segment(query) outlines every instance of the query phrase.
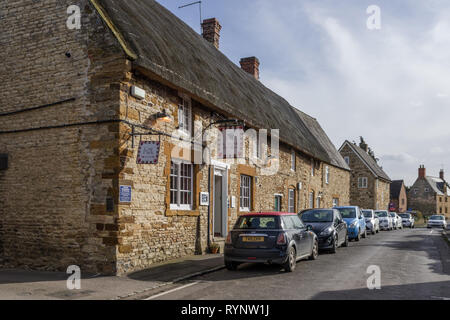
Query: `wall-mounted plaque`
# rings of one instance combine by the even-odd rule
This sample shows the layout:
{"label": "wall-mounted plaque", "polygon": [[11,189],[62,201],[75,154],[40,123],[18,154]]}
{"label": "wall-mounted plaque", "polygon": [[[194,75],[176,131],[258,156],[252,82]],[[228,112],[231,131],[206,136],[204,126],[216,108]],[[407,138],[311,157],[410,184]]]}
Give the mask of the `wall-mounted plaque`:
{"label": "wall-mounted plaque", "polygon": [[208,206],[210,201],[209,200],[209,193],[205,192],[201,192],[200,195],[200,205],[203,206]]}
{"label": "wall-mounted plaque", "polygon": [[119,201],[122,203],[131,203],[132,199],[132,187],[130,186],[120,186],[119,195]]}
{"label": "wall-mounted plaque", "polygon": [[140,143],[138,152],[137,161],[138,164],[157,164],[158,162],[159,155],[160,151],[160,142],[148,141]]}

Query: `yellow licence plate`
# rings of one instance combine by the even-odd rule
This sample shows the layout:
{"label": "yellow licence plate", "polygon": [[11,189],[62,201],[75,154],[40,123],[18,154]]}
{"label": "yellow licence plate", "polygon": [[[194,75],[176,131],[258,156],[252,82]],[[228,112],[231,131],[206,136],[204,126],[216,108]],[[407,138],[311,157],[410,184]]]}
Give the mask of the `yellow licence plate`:
{"label": "yellow licence plate", "polygon": [[245,236],[247,237],[243,237],[243,242],[264,242],[264,237],[259,237]]}

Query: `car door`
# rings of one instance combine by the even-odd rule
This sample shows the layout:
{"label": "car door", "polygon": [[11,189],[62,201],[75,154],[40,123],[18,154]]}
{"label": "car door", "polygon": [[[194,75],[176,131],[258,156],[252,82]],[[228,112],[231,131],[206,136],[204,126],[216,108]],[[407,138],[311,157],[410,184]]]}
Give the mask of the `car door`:
{"label": "car door", "polygon": [[366,228],[365,219],[364,215],[363,215],[361,210],[359,209],[361,208],[358,208],[357,213],[359,214],[358,216],[360,229],[363,234],[365,229]]}
{"label": "car door", "polygon": [[300,253],[301,249],[301,234],[299,230],[295,228],[294,222],[291,218],[291,216],[286,215],[288,216],[283,216],[282,219],[284,226],[284,230],[288,236],[289,243],[293,240],[295,243],[297,250],[297,257]]}
{"label": "car door", "polygon": [[310,253],[312,246],[312,237],[311,233],[307,231],[306,227],[301,220],[296,214],[295,216],[291,216],[292,221],[293,219],[294,226],[298,232],[299,236],[299,242],[298,246],[299,250],[299,255],[305,255]]}
{"label": "car door", "polygon": [[339,244],[344,242],[345,241],[346,233],[345,223],[342,218],[340,214],[337,210],[334,210],[334,223],[337,234],[338,234]]}

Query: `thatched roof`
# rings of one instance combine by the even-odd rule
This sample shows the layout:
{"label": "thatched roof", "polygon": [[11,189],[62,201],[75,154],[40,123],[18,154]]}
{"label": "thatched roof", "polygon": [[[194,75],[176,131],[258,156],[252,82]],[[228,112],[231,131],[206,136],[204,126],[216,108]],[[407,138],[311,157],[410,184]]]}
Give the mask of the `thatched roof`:
{"label": "thatched roof", "polygon": [[182,21],[154,0],[129,0],[125,1],[113,0],[91,0],[102,7],[128,48],[132,51],[128,56],[135,56],[135,65],[146,69],[177,87],[187,91],[195,97],[208,102],[225,113],[245,121],[249,125],[256,128],[273,129],[280,129],[280,140],[296,149],[325,162],[334,164],[329,154],[287,101],[266,87],[232,62],[223,54]]}

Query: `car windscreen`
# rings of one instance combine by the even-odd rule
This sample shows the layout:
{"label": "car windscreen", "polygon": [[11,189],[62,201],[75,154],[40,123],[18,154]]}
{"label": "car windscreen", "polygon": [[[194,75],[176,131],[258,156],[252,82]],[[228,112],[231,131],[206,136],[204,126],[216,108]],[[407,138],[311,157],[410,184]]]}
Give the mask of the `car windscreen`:
{"label": "car windscreen", "polygon": [[405,218],[410,218],[410,215],[408,214],[399,214],[400,217]]}
{"label": "car windscreen", "polygon": [[442,216],[438,216],[434,215],[436,216],[432,216],[431,215],[430,220],[444,220],[444,217]]}
{"label": "car windscreen", "polygon": [[387,213],[383,211],[378,212],[377,210],[376,215],[379,217],[387,217]]}
{"label": "car windscreen", "polygon": [[373,212],[364,210],[362,211],[364,215],[364,217],[368,218],[372,218],[372,213]]}
{"label": "car windscreen", "polygon": [[389,213],[389,216],[394,217],[395,217],[395,214],[393,213]]}
{"label": "car windscreen", "polygon": [[354,208],[338,208],[339,212],[340,212],[342,217],[345,218],[356,218],[356,209]]}
{"label": "car windscreen", "polygon": [[235,228],[242,229],[279,229],[279,220],[277,216],[241,216],[237,222]]}
{"label": "car windscreen", "polygon": [[331,210],[310,210],[302,213],[301,218],[304,222],[312,223],[317,222],[332,222],[333,220],[333,211]]}

